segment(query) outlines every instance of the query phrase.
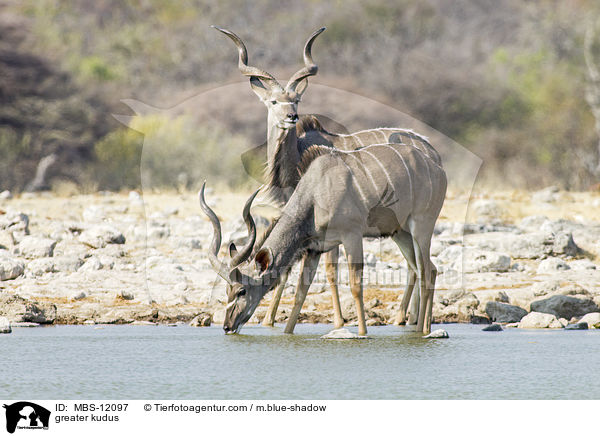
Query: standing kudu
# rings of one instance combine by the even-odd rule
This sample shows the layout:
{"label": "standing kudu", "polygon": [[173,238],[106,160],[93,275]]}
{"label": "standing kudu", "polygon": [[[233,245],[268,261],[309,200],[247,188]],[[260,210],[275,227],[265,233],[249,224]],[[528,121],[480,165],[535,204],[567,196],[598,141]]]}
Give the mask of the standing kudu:
{"label": "standing kudu", "polygon": [[[447,183],[445,173],[441,166],[415,147],[387,143],[375,144],[353,151],[343,151],[323,146],[313,146],[304,154],[299,169],[300,180],[295,190],[283,209],[281,217],[271,229],[253,259],[259,274],[253,273],[249,267],[244,273],[238,267],[239,263],[232,261],[227,268],[217,260],[221,236],[220,224],[216,216],[205,203],[203,186],[200,195],[200,205],[213,223],[214,236],[209,255],[213,266],[228,283],[228,300],[224,328],[227,333],[236,333],[251,316],[265,294],[276,286],[298,258],[302,257],[303,262],[294,305],[290,320],[296,320],[314,276],[320,255],[342,244],[347,256],[351,291],[354,298],[358,317],[359,335],[367,335],[362,286],[363,252],[362,237],[392,237],[395,241],[411,236],[421,295],[417,331],[430,333],[433,296],[437,271],[430,258],[431,236],[445,197]],[[254,223],[248,212],[256,193],[254,193],[244,207],[244,216],[253,244],[255,234]],[[239,256],[233,249],[234,261]]]}
{"label": "standing kudu", "polygon": [[[312,58],[311,49],[315,38],[326,29],[320,28],[310,36],[304,47],[304,60],[305,66],[295,73],[284,89],[270,73],[255,67],[248,65],[247,50],[242,40],[231,31],[213,26],[232,40],[238,48],[238,66],[243,75],[249,76],[252,89],[266,106],[268,111],[267,150],[267,185],[271,198],[280,205],[286,204],[298,182],[298,166],[305,151],[313,145],[324,145],[345,150],[351,150],[376,143],[395,143],[402,144],[404,139],[409,140],[408,146],[416,147],[437,164],[441,165],[440,156],[425,138],[406,129],[384,128],[365,130],[347,135],[336,134],[325,131],[315,117],[305,115],[299,119],[297,108],[301,98],[307,87],[309,77],[316,74],[318,69]],[[407,261],[409,269],[407,284],[396,323],[401,324],[405,322],[408,306],[417,275],[417,266],[413,252],[412,239],[408,233],[399,235],[394,240],[400,248]],[[336,246],[325,254],[326,276],[331,288],[335,328],[341,327],[343,323],[337,286],[337,263],[340,249]],[[273,325],[277,309],[287,277],[283,276],[274,292],[271,304],[263,321],[264,325]],[[418,292],[413,300],[409,324],[416,324],[420,297]],[[297,320],[290,317],[285,331],[291,333]],[[300,276],[306,275],[303,269]]]}

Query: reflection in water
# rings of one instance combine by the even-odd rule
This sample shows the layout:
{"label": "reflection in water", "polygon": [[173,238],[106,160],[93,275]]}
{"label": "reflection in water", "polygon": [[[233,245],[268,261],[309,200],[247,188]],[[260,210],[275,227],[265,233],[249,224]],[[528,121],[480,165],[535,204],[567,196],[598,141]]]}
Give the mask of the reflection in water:
{"label": "reflection in water", "polygon": [[[319,337],[328,332],[332,326],[299,324],[294,335],[282,334],[283,327],[246,326],[239,335],[224,335],[220,327],[203,328],[152,326],[108,326],[98,331],[92,326],[61,326],[31,329],[15,328],[12,334],[0,337],[3,358],[20,364],[0,367],[0,390],[5,398],[80,398],[249,399],[549,399],[600,399],[600,381],[589,369],[589,360],[581,357],[598,355],[600,351],[600,331],[527,331],[508,329],[502,332],[483,332],[477,325],[445,325],[451,338],[426,340],[409,328],[392,326],[370,327],[368,340],[324,340]],[[24,354],[24,350],[35,350],[35,355]]]}

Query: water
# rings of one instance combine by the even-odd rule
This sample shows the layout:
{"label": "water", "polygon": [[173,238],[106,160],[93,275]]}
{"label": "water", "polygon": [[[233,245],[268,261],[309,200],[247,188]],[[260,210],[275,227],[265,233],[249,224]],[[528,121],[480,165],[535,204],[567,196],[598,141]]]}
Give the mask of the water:
{"label": "water", "polygon": [[89,326],[60,326],[41,328],[14,328],[12,334],[0,336],[0,398],[13,399],[391,399],[600,399],[600,380],[597,369],[600,362],[600,330],[582,331],[529,331],[510,329],[500,332],[484,332],[476,325],[444,325],[451,339],[425,340],[401,326],[369,327],[369,340],[335,341],[318,339],[332,326],[299,324],[294,335],[283,335],[281,327],[271,329],[258,326],[246,326],[238,336],[226,336],[218,326],[205,328],[154,326],[105,326],[102,330]]}

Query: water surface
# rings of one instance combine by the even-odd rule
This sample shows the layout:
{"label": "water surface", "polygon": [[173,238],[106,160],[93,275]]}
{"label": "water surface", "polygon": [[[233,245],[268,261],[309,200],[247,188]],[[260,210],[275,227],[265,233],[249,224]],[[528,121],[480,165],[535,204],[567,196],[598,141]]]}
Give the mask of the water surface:
{"label": "water surface", "polygon": [[239,335],[225,336],[219,326],[205,328],[154,326],[58,326],[39,328],[14,328],[12,334],[0,336],[0,398],[13,399],[400,399],[600,399],[600,379],[597,368],[600,361],[600,330],[581,331],[508,329],[502,332],[481,332],[481,326],[458,324],[442,326],[450,333],[450,339],[425,340],[405,327],[386,326],[369,328],[370,339],[345,341],[322,340],[318,338],[332,328],[328,325],[299,324],[294,335],[284,335],[281,327],[246,326]]}

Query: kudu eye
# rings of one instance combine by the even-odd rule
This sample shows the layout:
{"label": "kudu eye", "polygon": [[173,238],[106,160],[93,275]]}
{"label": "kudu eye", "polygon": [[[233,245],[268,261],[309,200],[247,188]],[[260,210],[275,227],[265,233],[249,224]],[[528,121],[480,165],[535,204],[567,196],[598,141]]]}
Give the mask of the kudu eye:
{"label": "kudu eye", "polygon": [[278,102],[276,100],[272,100],[269,102],[273,105],[274,105]]}
{"label": "kudu eye", "polygon": [[246,291],[245,289],[241,289],[237,294],[238,297],[245,295],[246,295]]}

